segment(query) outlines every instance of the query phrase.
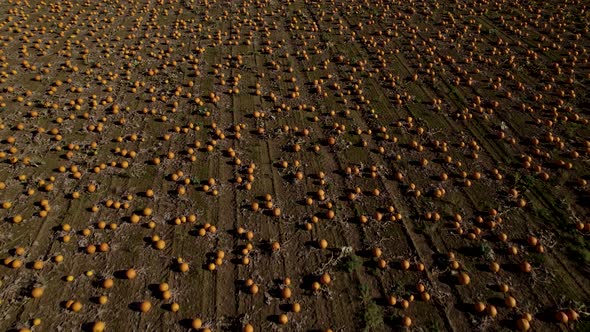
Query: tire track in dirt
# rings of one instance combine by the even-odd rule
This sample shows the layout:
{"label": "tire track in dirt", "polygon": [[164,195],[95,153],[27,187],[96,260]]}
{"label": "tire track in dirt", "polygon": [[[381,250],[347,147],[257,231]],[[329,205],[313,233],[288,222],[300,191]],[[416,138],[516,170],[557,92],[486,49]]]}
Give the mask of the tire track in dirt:
{"label": "tire track in dirt", "polygon": [[[416,209],[412,209],[407,203],[393,198],[402,196],[400,191],[379,176],[379,182],[394,205],[405,217],[401,219],[403,226],[404,234],[409,241],[411,249],[416,253],[420,260],[428,266],[434,266],[432,256],[436,253],[442,252],[435,245],[434,249],[425,241],[421,241],[413,234],[418,234],[412,224],[408,221],[408,217],[414,215],[410,211],[417,213]],[[445,326],[448,330],[457,331],[465,327],[463,322],[458,322],[456,318],[462,316],[460,312],[455,311],[453,315],[455,319],[451,319],[448,311],[443,308],[438,301],[436,305],[444,320]],[[433,285],[438,285],[437,287],[447,288],[433,277],[428,267],[424,271],[429,282]],[[375,159],[369,154],[369,159],[373,165],[378,164],[385,164],[387,163],[381,158],[378,163],[375,163]],[[357,113],[357,123],[362,123],[366,128],[367,125],[362,118]]]}
{"label": "tire track in dirt", "polygon": [[[242,300],[242,293],[246,293],[240,290],[239,290],[235,292],[236,310],[240,317],[246,317],[249,315],[243,312],[248,312],[254,308],[254,306],[248,307],[247,304],[251,301],[245,300],[247,301]],[[236,223],[236,227],[243,227],[248,230],[248,219],[246,216],[247,212],[243,211],[242,213],[238,214],[240,222]],[[247,276],[243,271],[243,270],[236,267],[236,280],[242,281],[246,279],[252,277],[248,274]],[[247,152],[241,150],[237,150],[238,154],[248,159]],[[250,76],[245,74],[245,84],[248,86],[253,83],[249,81]],[[256,63],[256,56],[251,56],[254,60],[254,68],[258,68],[259,64]],[[239,248],[239,242],[237,239],[234,243],[234,248]],[[249,65],[247,61],[251,58],[249,57],[244,58],[246,61],[245,65]],[[257,107],[261,101],[257,101],[259,102],[254,103],[254,107]],[[253,53],[255,52],[255,48],[253,44],[251,48]],[[246,202],[247,198],[245,198],[239,202]],[[236,209],[238,209],[238,202],[236,198]],[[248,196],[247,191],[243,196]],[[259,159],[252,158],[252,159],[259,160]]]}
{"label": "tire track in dirt", "polygon": [[[310,233],[312,242],[316,243],[323,238],[320,234],[324,234],[326,238],[330,240],[329,245],[332,248],[332,242],[345,244],[354,248],[365,247],[363,243],[364,236],[362,227],[355,226],[357,232],[347,232],[350,230],[348,221],[344,220],[339,221],[338,224],[321,227],[322,222],[335,223],[329,220],[327,221],[321,221]],[[347,297],[339,301],[335,301],[329,296],[330,305],[326,307],[317,305],[315,306],[321,311],[313,313],[317,316],[316,322],[322,317],[340,317],[338,322],[331,320],[331,326],[343,324],[342,320],[351,317],[350,315],[341,315],[341,313],[351,312],[349,305],[355,302],[351,292],[347,292]],[[328,159],[325,153],[319,152],[322,158],[306,158],[307,154],[304,155],[305,161],[306,169],[321,170],[337,170],[341,169],[341,163],[337,157],[330,153]],[[293,54],[298,47],[294,42],[294,36],[290,36],[287,40],[286,50],[288,54]],[[335,181],[331,184],[336,188],[344,188],[347,186],[340,176],[332,177],[328,174],[329,180]],[[303,74],[296,70],[294,73],[298,82],[311,82],[312,80],[308,74]],[[297,122],[305,126],[305,117],[303,111],[291,111]],[[312,134],[325,132],[319,123],[313,125],[310,129]],[[362,281],[363,278],[358,275],[352,274],[350,284],[356,284]],[[280,84],[281,95],[288,95],[288,88],[282,81]],[[322,260],[325,256],[319,251],[317,257],[319,265],[325,266]],[[330,249],[333,258],[338,252],[338,246]],[[304,63],[297,59],[298,68],[304,68]],[[304,95],[298,99],[308,100],[307,92],[303,92]],[[335,204],[340,204],[338,198],[331,197]],[[356,324],[350,321],[345,324],[352,327]],[[345,227],[345,233],[338,230]],[[321,325],[325,326],[326,322],[322,320]],[[284,31],[288,31],[285,21],[285,27]],[[344,214],[344,211],[339,211],[338,214]],[[315,271],[311,274],[316,274],[319,272]],[[323,312],[328,309],[331,312]]]}
{"label": "tire track in dirt", "polygon": [[[201,183],[194,183],[195,189],[193,202],[199,204],[198,209],[203,214],[198,216],[198,224],[202,226],[207,223],[218,228],[216,235],[208,233],[203,237],[197,235],[195,240],[198,244],[194,247],[188,248],[187,253],[192,253],[201,264],[194,264],[196,278],[195,282],[200,286],[196,288],[190,288],[193,292],[192,299],[198,299],[198,305],[191,309],[196,312],[190,314],[202,319],[205,325],[209,325],[213,322],[219,322],[218,306],[219,286],[219,270],[210,271],[206,270],[207,256],[219,243],[219,238],[225,230],[220,223],[219,212],[221,208],[220,203],[220,197],[228,195],[220,188],[220,196],[216,197],[212,196],[210,192],[201,191],[201,186],[210,178],[216,179],[216,186],[226,182],[220,178],[219,166],[222,162],[222,157],[218,146],[211,152],[206,152],[203,148],[197,149],[196,155],[203,154],[203,159],[198,159],[197,162],[191,164],[190,170],[191,176],[197,179]],[[194,86],[190,88],[195,96],[204,100],[208,100],[208,93],[216,90],[215,84],[212,78],[208,77],[212,66],[220,57],[217,48],[200,40],[197,46],[206,50],[196,57],[206,64],[198,69],[203,73],[196,77]],[[220,109],[219,105],[205,103],[206,107],[211,113],[211,117],[206,117],[208,123],[196,123],[203,128],[195,133],[211,131],[211,122],[218,121]],[[195,140],[200,142],[200,134]],[[205,296],[209,291],[212,296]],[[203,29],[210,28],[206,24]],[[189,196],[192,191],[188,190]]]}
{"label": "tire track in dirt", "polygon": [[[215,217],[213,218],[216,222],[220,235],[216,237],[216,242],[214,248],[225,247],[223,244],[227,231],[232,229],[236,219],[235,208],[231,208],[228,213],[227,207],[235,206],[235,193],[233,188],[229,187],[229,178],[224,177],[234,173],[234,167],[225,162],[223,156],[222,148],[227,148],[227,145],[231,145],[226,138],[215,147],[217,151],[209,166],[209,174],[220,183],[220,196],[215,198]],[[236,311],[230,310],[236,306],[226,306],[224,297],[228,291],[235,294],[234,285],[233,278],[226,275],[233,272],[224,268],[216,270],[214,280],[215,295],[214,296],[214,321],[223,323],[227,316],[232,317],[236,315]],[[224,103],[223,100],[229,99],[231,104],[232,96],[226,96],[224,91],[222,97],[222,104],[216,104],[216,114],[214,118],[218,128],[223,131],[233,121],[233,117],[230,113],[229,106]],[[209,59],[209,63],[221,63],[222,59],[216,50],[215,50]],[[227,31],[230,22],[226,22],[218,29]],[[219,213],[224,210],[223,214]]]}
{"label": "tire track in dirt", "polygon": [[[239,218],[237,196],[237,190],[232,184],[232,175],[236,173],[237,167],[225,153],[230,147],[239,152],[238,141],[233,139],[226,131],[230,126],[236,123],[236,115],[234,109],[236,97],[222,91],[222,104],[216,105],[217,111],[216,121],[217,127],[227,137],[219,141],[216,149],[220,150],[211,169],[216,171],[216,178],[220,184],[220,195],[217,199],[217,210],[224,212],[217,214],[216,220],[219,234],[215,248],[235,248],[237,244],[235,237],[227,238],[239,225]],[[215,272],[215,321],[221,321],[221,325],[231,324],[238,313],[235,295],[237,291],[236,286],[237,267],[221,266]],[[226,45],[232,34],[230,29],[231,21],[227,19],[218,30],[228,32],[228,37],[221,42]],[[223,59],[215,52],[215,60],[211,59],[208,63],[222,63]],[[235,52],[235,47],[229,46],[232,56]],[[234,74],[232,69],[226,68],[230,74]],[[219,13],[224,7],[218,7]],[[230,301],[234,301],[233,305],[228,305]],[[229,79],[235,76],[231,75]],[[227,98],[228,102],[224,102]]]}
{"label": "tire track in dirt", "polygon": [[[240,212],[240,202],[238,199],[238,188],[234,185],[232,192],[233,195],[231,204],[234,206],[234,217],[233,230],[236,230],[244,224],[243,218],[244,214]],[[256,104],[254,101],[253,104],[251,98],[243,98],[243,91],[241,95],[232,95],[232,115],[233,125],[239,125],[239,123],[236,112],[236,105],[242,106],[242,105],[254,108]],[[240,292],[237,288],[233,290],[234,298],[234,317],[240,315]],[[241,139],[234,139],[233,143],[233,147],[238,153],[238,158],[241,154],[242,148]],[[234,286],[236,281],[240,280],[239,271],[237,268],[233,268],[232,283]],[[232,238],[232,248],[238,248],[239,242],[235,235]],[[239,54],[238,47],[231,47],[232,51],[232,56],[236,56]],[[234,174],[238,173],[240,166],[234,166]],[[246,75],[245,80],[246,85],[250,84],[248,81],[249,75]]]}
{"label": "tire track in dirt", "polygon": [[[274,207],[280,207],[282,215],[278,219],[270,216],[270,211],[263,211],[258,219],[260,223],[256,226],[257,230],[255,237],[259,242],[260,247],[256,249],[260,257],[256,257],[254,264],[264,265],[267,261],[270,265],[279,267],[279,271],[274,271],[275,275],[269,275],[269,271],[260,271],[262,267],[257,267],[254,276],[250,275],[247,278],[260,279],[263,295],[255,295],[260,300],[264,300],[264,305],[258,315],[262,315],[259,319],[265,323],[260,325],[271,327],[270,323],[277,313],[279,300],[271,296],[271,288],[275,287],[275,278],[283,278],[289,275],[287,268],[287,259],[285,252],[284,245],[288,237],[288,232],[284,224],[284,217],[286,209],[285,198],[280,188],[281,180],[274,167],[273,147],[270,142],[277,138],[269,138],[266,133],[264,138],[257,139],[260,144],[249,146],[249,150],[253,148],[256,154],[252,159],[260,162],[257,166],[258,179],[253,184],[254,199],[258,201],[263,194],[271,194]],[[263,97],[251,95],[249,91],[240,91],[241,94],[249,94],[241,100],[247,100],[247,110],[253,112],[259,108],[266,109],[271,109],[272,105],[265,101]],[[257,54],[260,50],[253,46],[251,54],[245,56],[243,66],[255,72],[255,68],[264,67],[263,60],[259,61]],[[277,239],[281,246],[279,252],[268,255],[264,243],[272,239]],[[257,83],[266,80],[255,75],[245,75],[244,88],[248,90]],[[255,123],[263,123],[267,131],[270,123],[255,120]],[[254,269],[251,262],[247,269]]]}

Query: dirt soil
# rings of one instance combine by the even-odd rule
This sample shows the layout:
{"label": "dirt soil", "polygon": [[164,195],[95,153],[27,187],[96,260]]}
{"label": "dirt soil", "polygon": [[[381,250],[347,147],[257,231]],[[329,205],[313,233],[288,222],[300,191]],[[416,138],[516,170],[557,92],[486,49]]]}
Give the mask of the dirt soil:
{"label": "dirt soil", "polygon": [[0,7],[0,331],[291,331],[590,331],[590,94],[590,15],[585,1],[424,1],[258,0],[252,1],[178,0],[31,1],[7,0]]}

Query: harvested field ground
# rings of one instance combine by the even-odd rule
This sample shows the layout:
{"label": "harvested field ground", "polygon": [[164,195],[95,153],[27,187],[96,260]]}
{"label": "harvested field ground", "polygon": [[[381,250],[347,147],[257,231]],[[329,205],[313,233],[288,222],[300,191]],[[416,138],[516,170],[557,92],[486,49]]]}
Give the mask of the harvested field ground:
{"label": "harvested field ground", "polygon": [[590,82],[590,15],[585,1],[471,1],[358,1],[290,0],[286,1],[142,0],[66,1],[8,0],[0,4],[0,330],[17,331],[500,331],[590,331]]}

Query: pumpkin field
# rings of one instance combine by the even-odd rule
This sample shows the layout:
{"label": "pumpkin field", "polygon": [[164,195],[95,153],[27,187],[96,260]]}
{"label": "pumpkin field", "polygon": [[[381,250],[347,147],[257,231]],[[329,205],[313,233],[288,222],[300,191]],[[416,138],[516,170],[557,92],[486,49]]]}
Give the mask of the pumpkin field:
{"label": "pumpkin field", "polygon": [[584,0],[410,0],[406,1],[330,0],[8,0],[0,2],[0,331],[8,331],[492,331],[590,331],[590,7]]}

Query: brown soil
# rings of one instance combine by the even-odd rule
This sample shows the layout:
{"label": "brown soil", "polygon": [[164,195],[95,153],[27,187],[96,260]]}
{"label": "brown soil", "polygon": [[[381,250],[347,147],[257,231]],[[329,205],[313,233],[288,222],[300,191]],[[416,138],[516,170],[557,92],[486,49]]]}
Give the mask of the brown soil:
{"label": "brown soil", "polygon": [[[522,315],[531,314],[530,328],[535,331],[586,330],[590,327],[586,305],[590,304],[590,166],[588,32],[589,13],[584,2],[418,1],[403,3],[384,1],[156,1],[46,2],[11,0],[0,4],[0,259],[0,330],[92,331],[95,322],[104,321],[107,331],[186,331],[196,318],[202,321],[201,330],[240,331],[249,323],[258,331],[371,331],[404,330],[403,319],[411,318],[411,330],[430,331],[515,330]],[[495,317],[474,310],[477,302],[497,308]],[[571,316],[566,324],[555,319],[560,311]],[[31,297],[35,286],[45,289],[41,298]],[[82,309],[74,313],[69,300],[82,302]],[[140,312],[142,301],[151,301],[151,311]],[[129,280],[124,273],[133,267],[138,277]],[[517,300],[514,309],[505,305],[508,295]],[[114,279],[113,288],[102,288],[104,279]],[[166,295],[157,288],[164,282],[170,286]],[[458,283],[463,274],[470,276],[468,285]],[[492,261],[500,264],[499,272],[490,271]],[[509,293],[501,293],[499,285],[509,284]],[[520,270],[524,262],[530,263],[531,272]],[[158,238],[165,241],[164,248],[156,248]],[[251,295],[250,281],[259,291]]]}

